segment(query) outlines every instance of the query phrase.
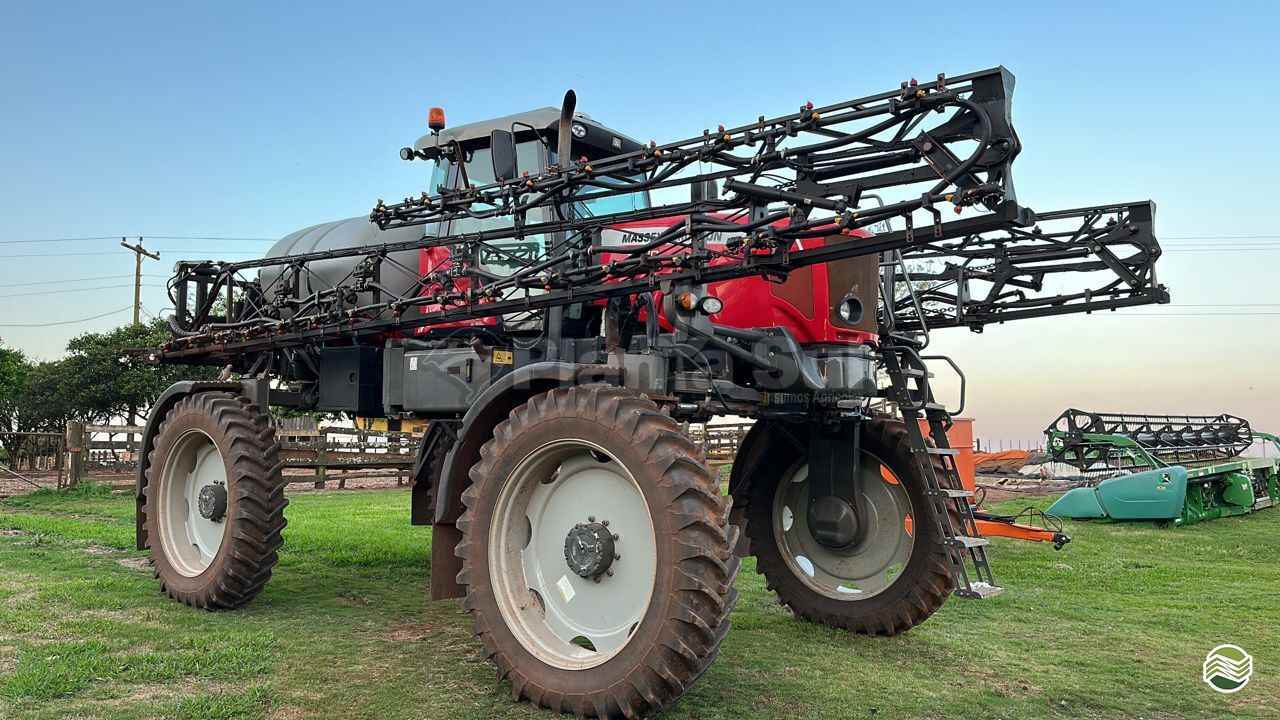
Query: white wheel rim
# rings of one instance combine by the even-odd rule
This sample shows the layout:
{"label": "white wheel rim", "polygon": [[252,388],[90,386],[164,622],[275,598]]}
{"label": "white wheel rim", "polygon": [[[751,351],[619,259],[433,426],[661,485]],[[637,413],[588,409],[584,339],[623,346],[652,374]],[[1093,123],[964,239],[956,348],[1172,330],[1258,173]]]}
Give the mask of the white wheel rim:
{"label": "white wheel rim", "polygon": [[[528,455],[506,481],[496,501],[488,546],[490,579],[503,620],[524,648],[540,660],[559,669],[585,670],[602,664],[621,652],[631,640],[651,603],[657,568],[657,549],[653,522],[640,487],[630,472],[613,456],[593,442],[567,438],[543,445]],[[578,576],[569,568],[565,558],[566,537],[576,524],[606,522],[615,539],[616,558],[598,581]]]}
{"label": "white wheel rim", "polygon": [[201,430],[191,429],[179,436],[168,455],[159,490],[158,521],[161,542],[168,562],[181,575],[191,577],[199,576],[211,565],[222,544],[227,524],[225,516],[219,522],[202,516],[199,510],[199,495],[204,486],[219,485],[229,492],[227,475],[221,454],[210,436]]}
{"label": "white wheel rim", "polygon": [[914,522],[910,497],[896,476],[873,454],[863,451],[860,467],[863,474],[863,494],[859,501],[863,506],[867,527],[864,539],[849,549],[835,550],[822,546],[808,529],[808,463],[798,463],[784,475],[775,492],[773,515],[773,531],[779,552],[792,573],[806,585],[823,596],[842,601],[861,601],[886,591],[902,575],[914,548]]}

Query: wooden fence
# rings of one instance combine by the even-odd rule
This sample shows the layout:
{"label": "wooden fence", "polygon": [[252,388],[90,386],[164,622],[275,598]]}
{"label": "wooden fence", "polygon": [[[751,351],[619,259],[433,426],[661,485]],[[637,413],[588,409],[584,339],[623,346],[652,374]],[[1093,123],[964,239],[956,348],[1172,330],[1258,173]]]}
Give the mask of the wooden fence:
{"label": "wooden fence", "polygon": [[65,439],[62,434],[42,432],[0,432],[0,495],[12,492],[24,492],[28,486],[36,488],[51,487],[62,487],[64,481]]}
{"label": "wooden fence", "polygon": [[324,488],[331,472],[342,473],[337,478],[339,488],[345,487],[347,477],[358,471],[383,470],[396,476],[398,485],[405,483],[415,460],[417,446],[422,434],[396,431],[380,431],[332,426],[321,427],[315,423],[300,422],[308,419],[289,418],[290,422],[277,424],[277,439],[282,443],[282,457],[287,468],[314,470],[314,478],[285,478],[289,482],[312,482],[317,489]]}
{"label": "wooden fence", "polygon": [[[347,478],[355,473],[380,470],[397,476],[399,482],[406,482],[414,461],[419,434],[400,432],[384,432],[332,426],[321,427],[312,418],[284,418],[277,422],[277,439],[282,443],[281,457],[287,469],[312,470],[313,475],[286,474],[285,480],[290,483],[309,482],[322,489],[332,473],[338,473],[339,487],[345,487]],[[60,469],[66,464],[65,484],[60,470],[58,486],[75,485],[91,473],[128,474],[136,471],[138,448],[143,428],[134,426],[68,424],[65,435],[50,433],[38,434],[59,441],[50,445],[44,459],[25,462],[52,463]]]}
{"label": "wooden fence", "polygon": [[692,424],[687,427],[687,431],[694,442],[702,448],[710,464],[714,466],[732,464],[742,440],[754,423],[743,423],[707,424]]}
{"label": "wooden fence", "polygon": [[[422,434],[416,426],[414,432],[382,431],[336,426],[321,426],[311,417],[277,419],[276,426],[286,469],[312,471],[310,475],[290,473],[285,476],[288,483],[310,482],[320,489],[333,479],[344,488],[349,477],[379,471],[396,477],[398,485],[408,481]],[[0,446],[5,452],[0,458],[0,475],[27,480],[32,471],[43,472],[42,478],[52,473],[58,487],[75,485],[90,474],[128,475],[136,470],[138,449],[143,427],[121,425],[89,425],[73,422],[68,424],[65,433],[0,433]],[[712,465],[730,464],[752,423],[694,424],[685,426],[691,437],[703,450]]]}

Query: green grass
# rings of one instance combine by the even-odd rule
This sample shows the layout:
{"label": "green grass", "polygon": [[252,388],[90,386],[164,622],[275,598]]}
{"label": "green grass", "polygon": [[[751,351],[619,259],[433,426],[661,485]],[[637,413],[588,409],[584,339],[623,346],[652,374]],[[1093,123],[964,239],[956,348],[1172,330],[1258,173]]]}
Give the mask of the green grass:
{"label": "green grass", "polygon": [[[303,494],[292,499],[281,564],[264,594],[243,611],[216,614],[193,610],[164,599],[132,546],[132,499],[89,487],[74,493],[40,492],[0,503],[0,527],[23,532],[0,534],[0,718],[552,718],[528,705],[514,705],[479,652],[457,602],[428,603],[425,598],[429,529],[409,527],[406,491]],[[744,564],[733,628],[717,661],[667,718],[1085,718],[1280,717],[1280,566],[1275,551],[1280,509],[1172,530],[1141,524],[1070,524],[1075,542],[1057,554],[1047,546],[995,540],[994,564],[1006,594],[985,602],[951,601],[927,623],[898,638],[865,638],[794,620],[768,594],[750,562]],[[1221,642],[1235,642],[1253,653],[1257,670],[1249,686],[1231,697],[1214,694],[1198,678],[1204,653]]]}

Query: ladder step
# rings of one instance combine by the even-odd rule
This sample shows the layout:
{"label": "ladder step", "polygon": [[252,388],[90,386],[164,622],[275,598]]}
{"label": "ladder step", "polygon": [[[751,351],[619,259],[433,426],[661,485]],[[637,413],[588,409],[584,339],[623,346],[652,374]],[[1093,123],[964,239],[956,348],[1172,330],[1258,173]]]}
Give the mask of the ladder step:
{"label": "ladder step", "polygon": [[900,373],[903,377],[916,378],[925,378],[929,376],[929,374],[926,370],[913,368],[901,368]]}
{"label": "ladder step", "polygon": [[963,598],[974,599],[988,599],[999,595],[1005,590],[1001,587],[984,582],[973,582],[968,589],[960,589],[956,591],[957,595]]}
{"label": "ladder step", "polygon": [[951,538],[949,543],[953,545],[970,549],[989,545],[989,540],[984,537],[977,537],[958,535]]}
{"label": "ladder step", "polygon": [[941,488],[935,492],[937,495],[952,498],[967,498],[974,497],[974,493],[972,491],[959,489],[947,488]]}
{"label": "ladder step", "polygon": [[950,448],[940,448],[932,446],[928,446],[925,450],[927,454],[939,456],[957,456],[961,453],[958,449]]}
{"label": "ladder step", "polygon": [[946,408],[944,404],[933,402],[923,403],[923,408],[927,411],[938,411],[946,413]]}

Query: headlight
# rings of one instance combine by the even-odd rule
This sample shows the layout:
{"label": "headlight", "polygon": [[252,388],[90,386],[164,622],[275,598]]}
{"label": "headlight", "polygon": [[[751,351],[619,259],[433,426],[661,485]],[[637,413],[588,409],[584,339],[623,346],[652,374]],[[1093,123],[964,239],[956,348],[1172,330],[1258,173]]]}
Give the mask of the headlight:
{"label": "headlight", "polygon": [[698,306],[700,312],[706,315],[711,315],[719,313],[723,310],[724,306],[723,302],[720,298],[712,296],[706,296],[701,299]]}
{"label": "headlight", "polygon": [[863,317],[863,307],[862,302],[856,297],[852,296],[848,296],[840,301],[837,310],[841,319],[850,324],[855,324],[861,321]]}

